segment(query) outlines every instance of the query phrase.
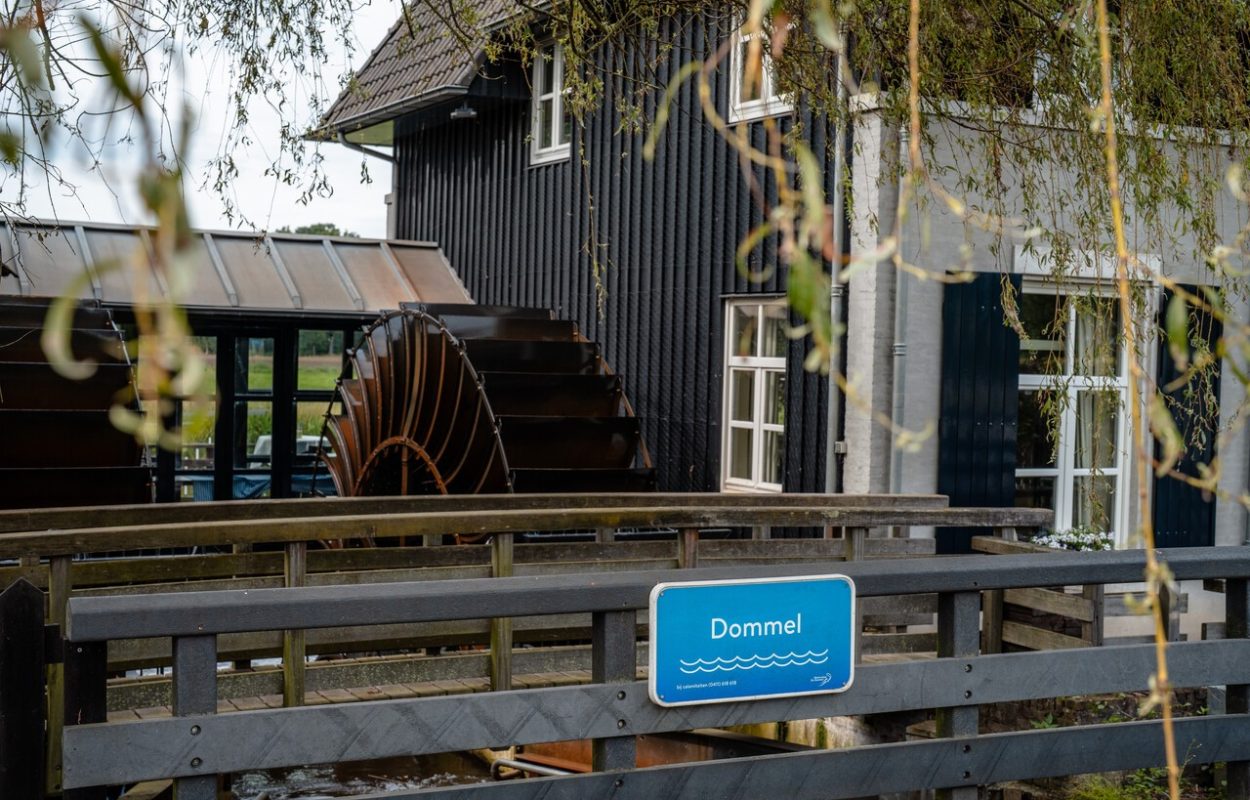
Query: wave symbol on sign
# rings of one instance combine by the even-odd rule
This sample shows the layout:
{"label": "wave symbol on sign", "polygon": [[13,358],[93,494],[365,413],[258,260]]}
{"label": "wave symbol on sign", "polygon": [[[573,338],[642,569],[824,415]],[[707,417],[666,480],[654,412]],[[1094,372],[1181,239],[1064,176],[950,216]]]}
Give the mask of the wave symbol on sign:
{"label": "wave symbol on sign", "polygon": [[730,672],[737,670],[767,669],[775,667],[803,666],[815,664],[822,664],[828,661],[828,649],[820,651],[792,652],[785,654],[772,653],[767,655],[761,654],[724,658],[684,660],[679,659],[681,672],[686,674],[709,673],[720,671]]}

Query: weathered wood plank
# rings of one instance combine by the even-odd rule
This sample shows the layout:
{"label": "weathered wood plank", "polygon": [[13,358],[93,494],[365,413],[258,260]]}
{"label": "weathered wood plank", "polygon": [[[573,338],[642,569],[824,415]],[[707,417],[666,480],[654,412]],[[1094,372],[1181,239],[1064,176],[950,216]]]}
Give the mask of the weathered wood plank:
{"label": "weathered wood plank", "polygon": [[1047,518],[1045,510],[976,508],[946,509],[835,508],[827,506],[783,507],[765,504],[752,507],[718,508],[682,506],[613,509],[605,508],[530,511],[526,510],[470,511],[444,514],[426,513],[242,520],[143,525],[120,528],[89,528],[0,534],[0,558],[99,552],[150,547],[187,547],[201,545],[225,545],[371,537],[395,537],[439,533],[481,534],[526,531],[591,530],[600,527],[671,527],[684,528],[773,526],[818,527],[829,524],[852,527],[921,526],[989,527],[1041,525]]}
{"label": "weathered wood plank", "polygon": [[[758,495],[723,493],[610,493],[582,495],[564,494],[443,496],[293,499],[249,501],[218,501],[189,504],[111,506],[8,510],[0,511],[0,532],[61,530],[84,527],[125,527],[135,525],[320,516],[468,511],[473,510],[577,508],[689,504],[730,508],[757,505]],[[821,505],[831,508],[886,503],[895,508],[942,508],[949,505],[947,496],[918,494],[874,495],[783,494],[768,499],[777,506]]]}
{"label": "weathered wood plank", "polygon": [[1012,541],[990,536],[975,536],[971,541],[973,550],[980,552],[999,555],[1010,554],[1045,553],[1057,552],[1052,548],[1033,544],[1028,542]]}
{"label": "weathered wood plank", "polygon": [[1080,596],[1047,589],[1026,588],[1024,589],[1009,589],[1004,592],[1004,601],[1009,604],[1047,613],[1054,614],[1085,622],[1094,620],[1095,610],[1090,601]]}
{"label": "weathered wood plank", "polygon": [[1004,621],[1002,628],[1002,638],[1004,642],[1034,650],[1047,650],[1070,649],[1088,647],[1087,643],[1078,638],[1010,621]]}

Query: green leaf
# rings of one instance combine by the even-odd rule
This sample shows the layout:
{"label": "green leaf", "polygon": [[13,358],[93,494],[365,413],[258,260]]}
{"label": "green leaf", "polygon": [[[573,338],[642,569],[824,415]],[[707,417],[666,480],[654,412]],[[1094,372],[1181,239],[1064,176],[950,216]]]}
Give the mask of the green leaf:
{"label": "green leaf", "polygon": [[1177,370],[1182,371],[1188,368],[1189,361],[1188,324],[1189,320],[1188,307],[1185,297],[1179,294],[1173,294],[1166,311],[1165,323],[1169,352]]}
{"label": "green leaf", "polygon": [[1184,439],[1178,428],[1162,394],[1156,392],[1149,406],[1149,418],[1151,431],[1160,445],[1160,455],[1155,473],[1161,477],[1171,471],[1179,461],[1185,450]]}

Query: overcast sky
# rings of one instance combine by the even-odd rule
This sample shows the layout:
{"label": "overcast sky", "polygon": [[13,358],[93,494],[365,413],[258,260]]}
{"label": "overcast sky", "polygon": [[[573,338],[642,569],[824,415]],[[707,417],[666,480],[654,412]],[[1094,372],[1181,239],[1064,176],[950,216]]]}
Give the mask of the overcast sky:
{"label": "overcast sky", "polygon": [[[278,149],[279,114],[260,99],[250,105],[250,133],[255,145],[245,152],[234,152],[239,171],[235,195],[240,209],[258,227],[270,229],[329,221],[365,237],[384,237],[386,228],[384,197],[390,189],[390,164],[377,158],[367,161],[372,184],[361,185],[361,155],[337,144],[320,145],[334,195],[315,199],[307,206],[297,204],[298,192],[262,175]],[[58,187],[37,189],[30,194],[30,213],[70,221],[144,223],[133,194],[136,152],[123,145],[105,147],[99,171],[91,171],[89,161],[82,149],[63,145],[53,151],[54,159],[69,183],[77,187],[77,198]],[[231,113],[225,67],[208,52],[187,58],[184,93],[198,120],[192,138],[187,191],[193,227],[204,229],[238,228],[224,216],[224,205],[211,186],[200,188],[206,174],[206,160],[216,154]],[[398,17],[399,7],[395,0],[370,0],[356,13],[354,34],[358,44],[349,66],[358,68]],[[347,54],[335,46],[331,59],[321,70],[325,85],[335,88],[345,65],[349,64]]]}

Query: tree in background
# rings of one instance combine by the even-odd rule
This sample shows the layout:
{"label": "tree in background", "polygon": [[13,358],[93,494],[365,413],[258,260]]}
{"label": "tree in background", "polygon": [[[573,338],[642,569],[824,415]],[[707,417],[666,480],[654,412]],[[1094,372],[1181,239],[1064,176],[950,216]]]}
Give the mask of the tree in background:
{"label": "tree in background", "polygon": [[357,233],[350,231],[341,231],[335,223],[319,222],[306,225],[298,226],[293,230],[288,226],[282,226],[273,232],[278,233],[289,233],[330,237],[359,238]]}

